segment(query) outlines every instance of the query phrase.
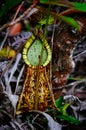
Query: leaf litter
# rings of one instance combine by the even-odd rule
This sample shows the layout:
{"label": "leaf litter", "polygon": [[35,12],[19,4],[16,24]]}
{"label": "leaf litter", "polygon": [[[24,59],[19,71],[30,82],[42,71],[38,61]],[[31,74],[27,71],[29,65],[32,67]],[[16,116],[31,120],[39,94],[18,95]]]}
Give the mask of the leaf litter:
{"label": "leaf litter", "polygon": [[[50,42],[50,38],[52,35],[52,29],[55,26],[53,41],[54,40],[53,50],[52,69],[53,72],[51,81],[53,86],[53,90],[56,100],[59,96],[63,95],[63,99],[64,103],[69,103],[70,105],[69,109],[67,109],[68,113],[73,116],[80,121],[81,121],[81,124],[77,125],[70,122],[68,122],[63,119],[59,119],[54,116],[56,115],[51,113],[52,109],[44,111],[45,112],[39,111],[33,110],[33,111],[18,115],[15,114],[16,108],[16,107],[20,93],[21,93],[22,85],[24,81],[24,71],[25,67],[22,58],[21,53],[21,49],[16,56],[10,65],[6,70],[7,65],[11,62],[9,61],[11,60],[6,57],[0,57],[0,76],[6,68],[4,75],[1,77],[0,82],[0,129],[3,130],[15,130],[41,130],[39,129],[48,130],[59,130],[70,129],[75,129],[79,128],[81,130],[85,130],[86,126],[86,114],[85,116],[86,110],[86,83],[85,79],[86,73],[85,75],[86,66],[85,68],[86,59],[86,55],[85,51],[86,47],[86,38],[85,33],[83,34],[73,33],[73,29],[63,23],[59,25],[50,25],[48,34],[47,38]],[[0,35],[1,35],[2,38],[4,32],[5,36],[2,42],[0,47],[3,48],[3,46],[10,45],[8,46],[12,47],[16,52],[22,44],[23,43],[32,35],[32,31],[28,31],[22,30],[18,35],[13,37],[9,37],[7,33],[2,31]],[[36,10],[33,9],[31,13],[24,17],[24,19],[26,19],[32,15]],[[73,67],[72,72],[70,71],[71,65],[69,67],[69,65],[71,61],[76,65],[74,66]],[[68,57],[71,53],[73,49],[73,51],[72,60]],[[66,58],[69,61],[65,63]],[[64,77],[67,79],[63,81]],[[59,31],[57,33],[57,31],[59,27]],[[84,35],[84,40],[83,38]],[[58,118],[58,113],[57,116]]]}

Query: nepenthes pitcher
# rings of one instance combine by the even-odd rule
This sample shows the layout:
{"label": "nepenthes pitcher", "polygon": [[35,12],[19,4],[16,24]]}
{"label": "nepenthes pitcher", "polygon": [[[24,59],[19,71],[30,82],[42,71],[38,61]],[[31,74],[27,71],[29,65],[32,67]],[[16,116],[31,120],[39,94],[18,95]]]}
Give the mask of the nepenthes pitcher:
{"label": "nepenthes pitcher", "polygon": [[52,55],[50,47],[48,44],[46,39],[41,35],[38,37],[37,37],[34,35],[32,35],[27,41],[24,47],[22,55],[25,63],[27,65],[26,76],[23,88],[18,102],[17,109],[17,113],[20,113],[29,110],[42,110],[42,111],[46,109],[47,107],[51,105],[52,98],[51,93],[49,87],[49,80],[48,75],[46,69],[46,68],[50,61],[52,56],[50,55]]}

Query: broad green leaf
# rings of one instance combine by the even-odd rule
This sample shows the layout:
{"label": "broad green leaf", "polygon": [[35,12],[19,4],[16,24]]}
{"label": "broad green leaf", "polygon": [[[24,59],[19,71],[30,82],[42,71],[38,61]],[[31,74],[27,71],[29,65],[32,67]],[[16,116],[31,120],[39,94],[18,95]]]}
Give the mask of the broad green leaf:
{"label": "broad green leaf", "polygon": [[75,2],[71,2],[71,3],[74,7],[77,11],[78,10],[82,12],[86,12],[86,3],[81,3]]}
{"label": "broad green leaf", "polygon": [[8,10],[12,8],[21,2],[23,0],[5,0],[4,4],[3,5],[0,10],[0,17],[4,16],[8,11]]}
{"label": "broad green leaf", "polygon": [[63,16],[59,16],[59,20],[60,19],[65,22],[69,25],[73,26],[74,27],[78,30],[80,31],[80,26],[77,21],[72,18],[73,17]]}
{"label": "broad green leaf", "polygon": [[63,100],[63,96],[60,96],[56,101],[56,106],[59,107],[62,105]]}
{"label": "broad green leaf", "polygon": [[71,116],[65,115],[57,115],[57,118],[65,120],[69,122],[71,122],[75,124],[79,124],[81,122],[75,118]]}

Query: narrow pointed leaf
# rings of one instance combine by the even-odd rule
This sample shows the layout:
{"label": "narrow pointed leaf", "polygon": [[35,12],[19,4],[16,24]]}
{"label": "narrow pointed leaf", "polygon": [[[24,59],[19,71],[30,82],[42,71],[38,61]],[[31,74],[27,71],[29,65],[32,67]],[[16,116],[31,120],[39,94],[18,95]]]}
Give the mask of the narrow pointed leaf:
{"label": "narrow pointed leaf", "polygon": [[40,0],[40,3],[45,4],[57,5],[61,6],[70,7],[74,6],[70,3],[72,2],[68,2],[67,0]]}
{"label": "narrow pointed leaf", "polygon": [[74,7],[77,11],[78,10],[82,12],[86,12],[86,3],[81,3],[75,2],[71,2],[71,3]]}
{"label": "narrow pointed leaf", "polygon": [[65,115],[57,115],[57,118],[62,119],[66,121],[71,122],[75,124],[79,124],[81,122],[75,118],[71,116]]}
{"label": "narrow pointed leaf", "polygon": [[62,105],[63,100],[63,96],[60,96],[56,101],[56,106],[59,107]]}
{"label": "narrow pointed leaf", "polygon": [[77,21],[70,17],[66,16],[60,16],[59,18],[63,21],[70,25],[74,27],[78,30],[80,31],[80,26]]}
{"label": "narrow pointed leaf", "polygon": [[62,108],[62,111],[63,115],[67,115],[67,111],[66,113],[68,107],[69,107],[70,104],[69,103],[65,103]]}

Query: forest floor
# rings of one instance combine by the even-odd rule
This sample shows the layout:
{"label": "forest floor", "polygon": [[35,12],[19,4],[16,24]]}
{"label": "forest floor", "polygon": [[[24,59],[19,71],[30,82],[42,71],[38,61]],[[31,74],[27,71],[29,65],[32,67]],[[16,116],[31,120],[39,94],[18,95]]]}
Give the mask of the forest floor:
{"label": "forest floor", "polygon": [[[46,67],[46,73],[41,71],[40,73],[44,74],[49,80],[49,84],[51,87],[52,85],[51,96],[54,95],[54,99],[57,107],[52,106],[52,105],[41,111],[40,109],[32,109],[28,110],[30,108],[25,108],[24,111],[20,110],[20,113],[16,114],[18,102],[22,91],[23,85],[27,75],[29,74],[28,84],[30,84],[29,78],[33,77],[33,75],[30,76],[30,71],[27,72],[26,68],[30,68],[25,63],[22,57],[22,51],[26,42],[29,41],[30,37],[34,34],[35,27],[39,20],[39,18],[45,16],[40,8],[32,8],[31,4],[27,1],[23,4],[24,0],[20,5],[12,8],[7,14],[3,14],[4,17],[1,17],[0,24],[0,130],[77,130],[75,129],[82,130],[86,130],[86,18],[85,13],[75,13],[69,12],[71,17],[75,18],[80,25],[81,29],[79,33],[75,28],[70,26],[63,22],[58,22],[58,20],[53,24],[47,25],[47,30],[46,39],[47,40],[52,52],[52,59],[50,63]],[[62,11],[61,12],[65,10],[65,8],[59,8],[58,6],[54,6],[53,9],[55,8],[58,14],[58,10]],[[25,15],[25,10],[28,9],[27,4],[29,5],[29,12]],[[15,19],[17,14],[18,16],[19,20],[18,23]],[[16,22],[16,24],[12,26],[8,23],[13,23],[11,22]],[[30,93],[28,93],[29,102],[31,97]],[[35,84],[39,83],[41,79],[37,80]],[[34,37],[39,38],[39,34]],[[38,100],[41,99],[38,94]],[[40,108],[41,103],[39,103],[39,108]],[[46,28],[44,25],[42,29]],[[34,93],[35,89],[31,92]],[[22,103],[26,103],[23,100]],[[47,102],[46,98],[44,101]],[[36,99],[33,103],[35,104]],[[33,67],[31,71],[33,72]],[[48,84],[46,81],[44,83]],[[26,92],[28,90],[25,90],[25,94]],[[46,91],[43,90],[45,94]],[[47,8],[47,4],[45,7]],[[20,6],[22,7],[20,10]],[[34,85],[35,87],[38,85]],[[22,20],[21,18],[23,15]],[[30,85],[26,85],[29,86],[30,88]]]}

